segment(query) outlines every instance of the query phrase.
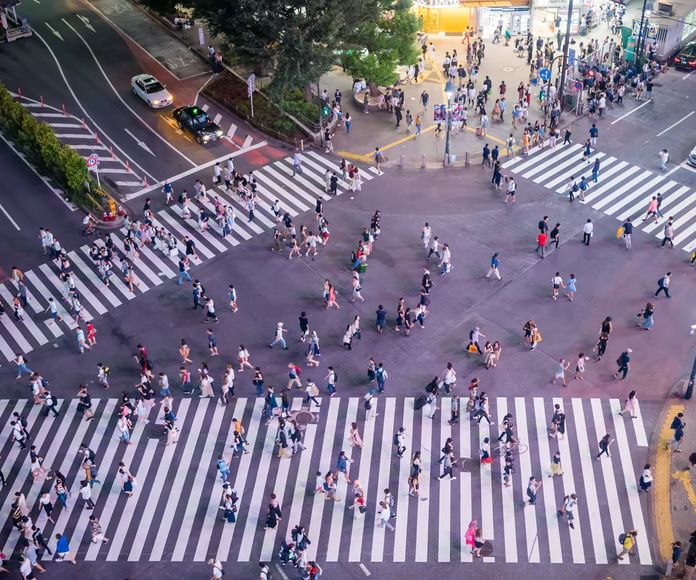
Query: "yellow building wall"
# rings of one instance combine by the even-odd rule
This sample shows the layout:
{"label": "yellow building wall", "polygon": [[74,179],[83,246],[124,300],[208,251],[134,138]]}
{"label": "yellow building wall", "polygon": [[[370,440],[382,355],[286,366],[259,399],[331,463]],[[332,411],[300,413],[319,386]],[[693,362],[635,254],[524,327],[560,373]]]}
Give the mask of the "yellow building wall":
{"label": "yellow building wall", "polygon": [[475,26],[475,9],[462,6],[443,7],[441,8],[425,6],[417,6],[417,13],[422,23],[421,30],[426,33],[436,33],[440,32],[453,33],[462,33],[470,26]]}

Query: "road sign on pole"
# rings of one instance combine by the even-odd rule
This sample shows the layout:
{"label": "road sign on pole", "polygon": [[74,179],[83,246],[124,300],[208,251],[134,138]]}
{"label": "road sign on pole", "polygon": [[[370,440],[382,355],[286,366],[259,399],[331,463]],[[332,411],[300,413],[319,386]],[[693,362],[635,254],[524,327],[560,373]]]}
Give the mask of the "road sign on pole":
{"label": "road sign on pole", "polygon": [[547,68],[541,68],[539,71],[539,77],[545,82],[546,82],[550,79],[551,75],[551,71]]}
{"label": "road sign on pole", "polygon": [[581,91],[583,88],[583,83],[580,81],[575,81],[574,86],[575,90],[577,91]]}
{"label": "road sign on pole", "polygon": [[98,156],[95,154],[91,154],[87,159],[87,165],[89,169],[94,169],[96,176],[98,186],[100,189],[100,181],[98,167]]}

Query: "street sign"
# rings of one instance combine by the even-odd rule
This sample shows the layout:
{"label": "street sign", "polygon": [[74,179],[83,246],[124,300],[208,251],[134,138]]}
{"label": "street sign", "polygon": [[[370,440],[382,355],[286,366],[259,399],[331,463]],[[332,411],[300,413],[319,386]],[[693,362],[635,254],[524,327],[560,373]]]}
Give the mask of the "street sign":
{"label": "street sign", "polygon": [[98,163],[98,159],[96,155],[92,154],[88,157],[87,162],[87,166],[90,167],[95,167]]}
{"label": "street sign", "polygon": [[574,66],[575,64],[576,57],[576,53],[575,49],[571,48],[569,48],[568,53],[568,65],[570,66]]}
{"label": "street sign", "polygon": [[574,83],[574,87],[576,91],[581,91],[583,88],[583,84],[581,81],[577,81]]}
{"label": "street sign", "polygon": [[547,68],[541,68],[539,71],[539,77],[545,82],[549,80],[551,76],[551,71]]}

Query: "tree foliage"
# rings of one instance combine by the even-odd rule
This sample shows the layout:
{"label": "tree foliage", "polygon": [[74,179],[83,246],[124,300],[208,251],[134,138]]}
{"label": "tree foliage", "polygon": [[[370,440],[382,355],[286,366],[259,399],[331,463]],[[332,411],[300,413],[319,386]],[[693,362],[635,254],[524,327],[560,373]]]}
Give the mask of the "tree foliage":
{"label": "tree foliage", "polygon": [[379,0],[380,8],[377,13],[380,17],[357,30],[352,42],[363,50],[348,51],[342,58],[343,65],[354,77],[365,78],[369,84],[384,86],[394,84],[399,78],[397,67],[401,65],[412,65],[417,61],[418,55],[415,40],[419,25],[417,17],[411,10],[411,0]]}
{"label": "tree foliage", "polygon": [[341,53],[368,49],[374,63],[370,71],[381,70],[380,78],[388,76],[390,67],[392,75],[396,65],[416,54],[414,45],[417,20],[409,11],[410,0],[237,0],[233,2],[221,2],[217,0],[190,0],[196,16],[205,20],[212,33],[224,36],[232,47],[235,58],[248,67],[272,76],[274,90],[281,93],[290,88],[303,88],[314,82],[331,69]]}

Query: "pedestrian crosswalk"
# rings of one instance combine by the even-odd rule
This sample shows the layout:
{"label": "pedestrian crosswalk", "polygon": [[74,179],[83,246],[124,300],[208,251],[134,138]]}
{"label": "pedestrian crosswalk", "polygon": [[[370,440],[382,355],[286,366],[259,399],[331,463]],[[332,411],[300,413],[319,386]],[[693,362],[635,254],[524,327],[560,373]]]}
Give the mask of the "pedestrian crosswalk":
{"label": "pedestrian crosswalk", "polygon": [[[300,398],[291,399],[291,413],[302,427],[305,449],[289,459],[277,457],[278,422],[262,420],[263,399],[239,398],[224,406],[215,399],[181,399],[174,404],[180,436],[176,445],[165,446],[158,404],[133,424],[130,446],[119,441],[117,399],[94,400],[95,420],[85,422],[74,400],[61,401],[60,417],[43,417],[38,408],[25,401],[0,401],[3,472],[9,484],[0,490],[3,517],[7,518],[16,491],[25,494],[31,517],[47,538],[66,533],[79,561],[204,561],[213,556],[227,563],[270,560],[293,527],[302,522],[312,543],[306,556],[324,562],[472,562],[472,554],[464,539],[470,520],[476,519],[486,541],[484,562],[602,564],[617,562],[618,536],[631,528],[638,530],[636,554],[618,563],[652,565],[647,499],[638,492],[637,481],[648,455],[644,418],[621,417],[619,400],[541,397],[498,397],[491,400],[492,424],[474,422],[463,413],[459,423],[449,424],[452,398],[443,397],[434,418],[414,409],[414,398],[382,397],[377,402],[377,417],[366,420],[360,397],[322,398],[319,406],[304,407]],[[48,469],[63,472],[71,493],[67,510],[56,507],[51,524],[39,509],[37,499],[54,481],[32,480],[28,455],[9,440],[9,418],[15,410],[28,418],[31,437]],[[478,449],[487,436],[496,448],[500,419],[511,412],[518,436],[528,449],[515,454],[511,487],[504,486],[500,460],[480,465]],[[351,479],[359,479],[367,499],[365,516],[357,519],[349,509],[353,485],[337,477],[338,502],[326,501],[323,494],[313,494],[316,474],[333,470],[340,450],[347,452]],[[77,450],[83,441],[95,452],[99,483],[92,489],[95,511],[85,510],[78,492],[83,475]],[[215,464],[221,454],[231,463],[229,482],[240,496],[236,523],[225,522],[220,511],[223,489]],[[456,479],[438,481],[440,448],[451,436],[457,461]],[[376,525],[376,507],[388,487],[395,497],[394,531]],[[239,419],[246,430],[249,453],[231,459],[232,418]],[[412,452],[421,451],[422,472],[419,498],[408,494],[408,481]],[[567,419],[565,439],[549,438],[547,428],[555,404],[561,404]],[[578,503],[572,530],[557,512],[565,496],[577,493]],[[8,555],[16,548],[20,536],[7,519],[0,534],[0,548]],[[94,512],[111,541],[107,544],[91,544],[87,518]],[[270,493],[276,493],[283,517],[276,528],[264,529]],[[123,461],[137,481],[132,498],[122,493],[118,465]],[[543,482],[535,507],[523,507],[527,483],[531,475]],[[398,459],[391,441],[400,426],[405,427],[407,452]],[[612,435],[611,456],[596,460],[597,442],[606,432]],[[362,448],[349,446],[348,430],[357,421],[363,442]],[[558,449],[561,455],[563,475],[551,478],[551,458]]]}
{"label": "pedestrian crosswalk", "polygon": [[[220,186],[209,192],[235,208],[237,218],[231,234],[223,238],[215,220],[210,218],[210,231],[201,231],[196,222],[197,213],[202,207],[214,216],[214,206],[212,201],[189,203],[193,219],[183,220],[179,206],[166,207],[155,213],[154,224],[173,234],[178,242],[178,255],[165,254],[145,245],[138,249],[140,256],[131,260],[139,283],[132,292],[116,270],[111,278],[111,285],[107,287],[100,278],[97,266],[90,257],[88,243],[67,254],[73,269],[75,285],[80,295],[85,320],[89,320],[121,306],[166,280],[177,277],[179,255],[185,254],[185,246],[182,240],[187,236],[194,241],[200,260],[192,259],[193,265],[198,265],[251,238],[269,231],[275,226],[276,219],[271,208],[275,200],[279,200],[281,211],[296,216],[315,207],[316,199],[329,200],[330,196],[326,194],[324,176],[327,170],[340,172],[335,161],[313,151],[306,151],[303,156],[303,174],[292,178],[292,158],[281,159],[258,169],[254,173],[259,183],[254,221],[247,221],[244,206],[237,196]],[[0,317],[0,351],[7,360],[13,360],[18,352],[25,354],[62,336],[76,327],[72,317],[66,310],[67,304],[64,300],[67,292],[59,277],[60,269],[54,261],[50,260],[24,273],[29,298],[23,324],[12,316],[12,302],[17,293],[17,284],[10,280],[0,285],[0,300],[8,314]],[[125,257],[124,230],[110,233],[118,254]],[[50,298],[56,303],[61,321],[53,322],[45,312]],[[376,169],[370,168],[360,173],[366,182],[376,177]],[[339,178],[338,197],[350,190],[348,183]]]}
{"label": "pedestrian crosswalk", "polygon": [[[591,185],[583,201],[576,199],[576,203],[583,203],[623,221],[631,217],[636,228],[661,239],[666,218],[656,222],[652,220],[642,222],[649,200],[658,193],[662,194],[663,200],[660,210],[665,217],[673,215],[675,235],[673,239],[675,246],[689,252],[696,250],[696,190],[679,184],[663,174],[652,172],[594,149],[590,158],[584,158],[582,144],[566,144],[544,149],[526,157],[516,157],[504,162],[501,167],[516,175],[542,185],[560,194],[566,194],[567,185],[572,176],[578,183],[583,175]],[[597,183],[592,182],[592,169],[596,158],[600,163],[599,179]]]}

